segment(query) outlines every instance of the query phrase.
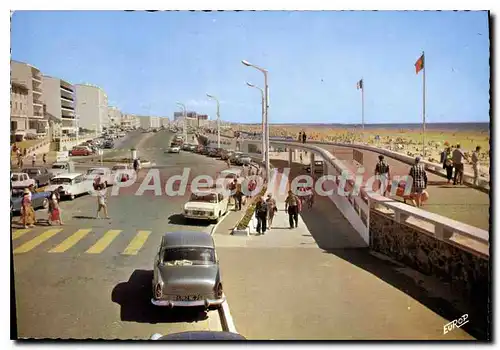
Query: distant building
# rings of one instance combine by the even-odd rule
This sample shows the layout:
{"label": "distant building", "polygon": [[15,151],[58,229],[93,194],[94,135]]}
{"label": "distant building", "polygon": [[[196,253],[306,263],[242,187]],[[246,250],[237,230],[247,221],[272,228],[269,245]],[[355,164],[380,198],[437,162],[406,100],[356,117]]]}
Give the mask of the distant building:
{"label": "distant building", "polygon": [[26,63],[11,60],[11,129],[11,133],[19,133],[23,134],[30,133],[34,133],[45,136],[48,131],[48,120],[45,116],[43,110],[43,101],[42,97],[43,89],[43,83],[41,71]]}
{"label": "distant building", "polygon": [[121,127],[125,129],[135,129],[140,127],[140,121],[138,117],[134,115],[128,114],[122,114],[121,120],[120,123]]}
{"label": "distant building", "polygon": [[110,126],[121,126],[122,113],[121,112],[118,108],[112,106],[108,106],[108,112],[109,122]]}
{"label": "distant building", "polygon": [[168,117],[160,117],[160,126],[167,127],[169,127],[170,123],[170,121]]}
{"label": "distant building", "polygon": [[69,134],[77,134],[78,121],[75,112],[75,89],[73,85],[61,79],[48,76],[43,76],[43,98],[45,105],[45,112],[49,114],[60,122],[60,132],[64,135]]}
{"label": "distant building", "polygon": [[78,119],[79,127],[100,132],[109,126],[108,103],[108,98],[104,90],[97,86],[88,84],[80,84],[75,85],[76,91],[76,112]]}
{"label": "distant building", "polygon": [[137,116],[139,119],[140,127],[145,129],[154,128],[159,128],[160,126],[160,119],[159,117],[149,116]]}

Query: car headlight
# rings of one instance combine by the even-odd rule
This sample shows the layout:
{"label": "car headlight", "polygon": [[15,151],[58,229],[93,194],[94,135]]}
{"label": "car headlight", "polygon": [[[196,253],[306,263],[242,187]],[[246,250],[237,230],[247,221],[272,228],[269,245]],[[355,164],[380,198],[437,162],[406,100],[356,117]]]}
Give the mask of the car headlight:
{"label": "car headlight", "polygon": [[215,215],[214,214],[214,213],[215,212],[211,211],[207,213],[211,216]]}

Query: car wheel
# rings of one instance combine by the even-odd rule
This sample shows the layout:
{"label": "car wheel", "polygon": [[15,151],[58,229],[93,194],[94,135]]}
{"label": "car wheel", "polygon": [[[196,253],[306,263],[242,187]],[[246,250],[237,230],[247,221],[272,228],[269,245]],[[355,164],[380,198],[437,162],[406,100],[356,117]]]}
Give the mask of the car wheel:
{"label": "car wheel", "polygon": [[47,198],[44,198],[42,203],[42,207],[43,209],[47,209],[49,205],[49,202]]}
{"label": "car wheel", "polygon": [[108,184],[106,180],[104,184],[105,186],[106,189],[108,186]]}
{"label": "car wheel", "polygon": [[71,200],[74,200],[75,199],[75,195],[73,194],[69,196],[70,201]]}

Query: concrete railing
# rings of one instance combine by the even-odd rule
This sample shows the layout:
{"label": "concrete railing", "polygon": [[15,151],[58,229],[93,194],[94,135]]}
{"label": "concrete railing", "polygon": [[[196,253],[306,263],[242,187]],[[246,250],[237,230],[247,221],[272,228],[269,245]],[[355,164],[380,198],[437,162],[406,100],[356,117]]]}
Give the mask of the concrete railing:
{"label": "concrete railing", "polygon": [[[359,195],[339,196],[336,192],[339,185],[338,178],[334,190],[334,194],[330,198],[351,224],[363,238],[368,245],[370,241],[370,210],[377,210],[391,216],[396,223],[415,226],[438,239],[460,247],[485,257],[489,257],[489,233],[484,230],[405,204],[383,196],[367,188],[361,188]],[[350,188],[354,187],[355,175],[344,163],[336,158],[329,151],[310,143],[303,144],[291,141],[272,141],[272,143],[294,149],[302,149],[320,155],[326,163],[326,172],[330,175],[339,175],[344,174],[347,179],[345,189],[347,193]],[[244,153],[248,150],[248,144],[256,142],[247,140],[242,143]],[[329,191],[332,188],[324,188]]]}

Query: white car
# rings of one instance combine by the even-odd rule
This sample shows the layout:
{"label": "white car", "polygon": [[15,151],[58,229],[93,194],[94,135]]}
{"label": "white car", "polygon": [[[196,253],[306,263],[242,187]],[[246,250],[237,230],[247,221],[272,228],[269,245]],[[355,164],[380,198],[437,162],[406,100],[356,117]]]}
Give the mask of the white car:
{"label": "white car", "polygon": [[111,186],[115,184],[115,176],[112,172],[111,169],[104,167],[98,167],[96,168],[92,168],[88,170],[86,175],[84,177],[86,181],[89,181],[94,182],[99,176],[100,180],[100,183],[104,183],[106,187]]}
{"label": "white car", "polygon": [[72,200],[77,196],[83,194],[88,194],[92,186],[85,179],[83,174],[79,173],[69,173],[65,174],[59,175],[51,179],[50,184],[44,191],[51,192],[62,186],[62,190],[59,192],[62,197],[67,197]]}
{"label": "white car", "polygon": [[[234,179],[237,179],[237,183],[240,184],[244,181],[244,177],[242,175],[242,169],[238,168],[229,168],[231,169],[226,169],[221,171],[218,176],[218,180],[216,180],[216,183],[220,183],[221,184],[225,187],[230,183],[234,182]],[[224,181],[223,181],[219,179],[224,179]]]}
{"label": "white car", "polygon": [[193,219],[208,220],[217,222],[222,216],[228,212],[229,198],[215,189],[208,189],[205,191],[200,191],[192,194],[190,199],[184,206],[184,217],[188,219]]}
{"label": "white car", "polygon": [[[111,173],[114,179],[113,183],[120,182],[125,182],[129,180],[134,174],[135,172],[132,167],[128,164],[117,164],[111,168]],[[119,175],[121,176],[118,180],[117,176]]]}
{"label": "white car", "polygon": [[24,173],[12,173],[11,176],[11,180],[12,188],[16,189],[25,188],[26,188],[32,185],[32,186],[36,187],[36,182],[35,180],[30,178],[28,174]]}
{"label": "white car", "polygon": [[167,151],[167,153],[180,153],[180,147],[178,146],[171,146],[173,147],[169,147]]}
{"label": "white car", "polygon": [[246,154],[242,154],[237,158],[236,163],[236,164],[241,165],[247,165],[251,164],[252,160],[250,156]]}

